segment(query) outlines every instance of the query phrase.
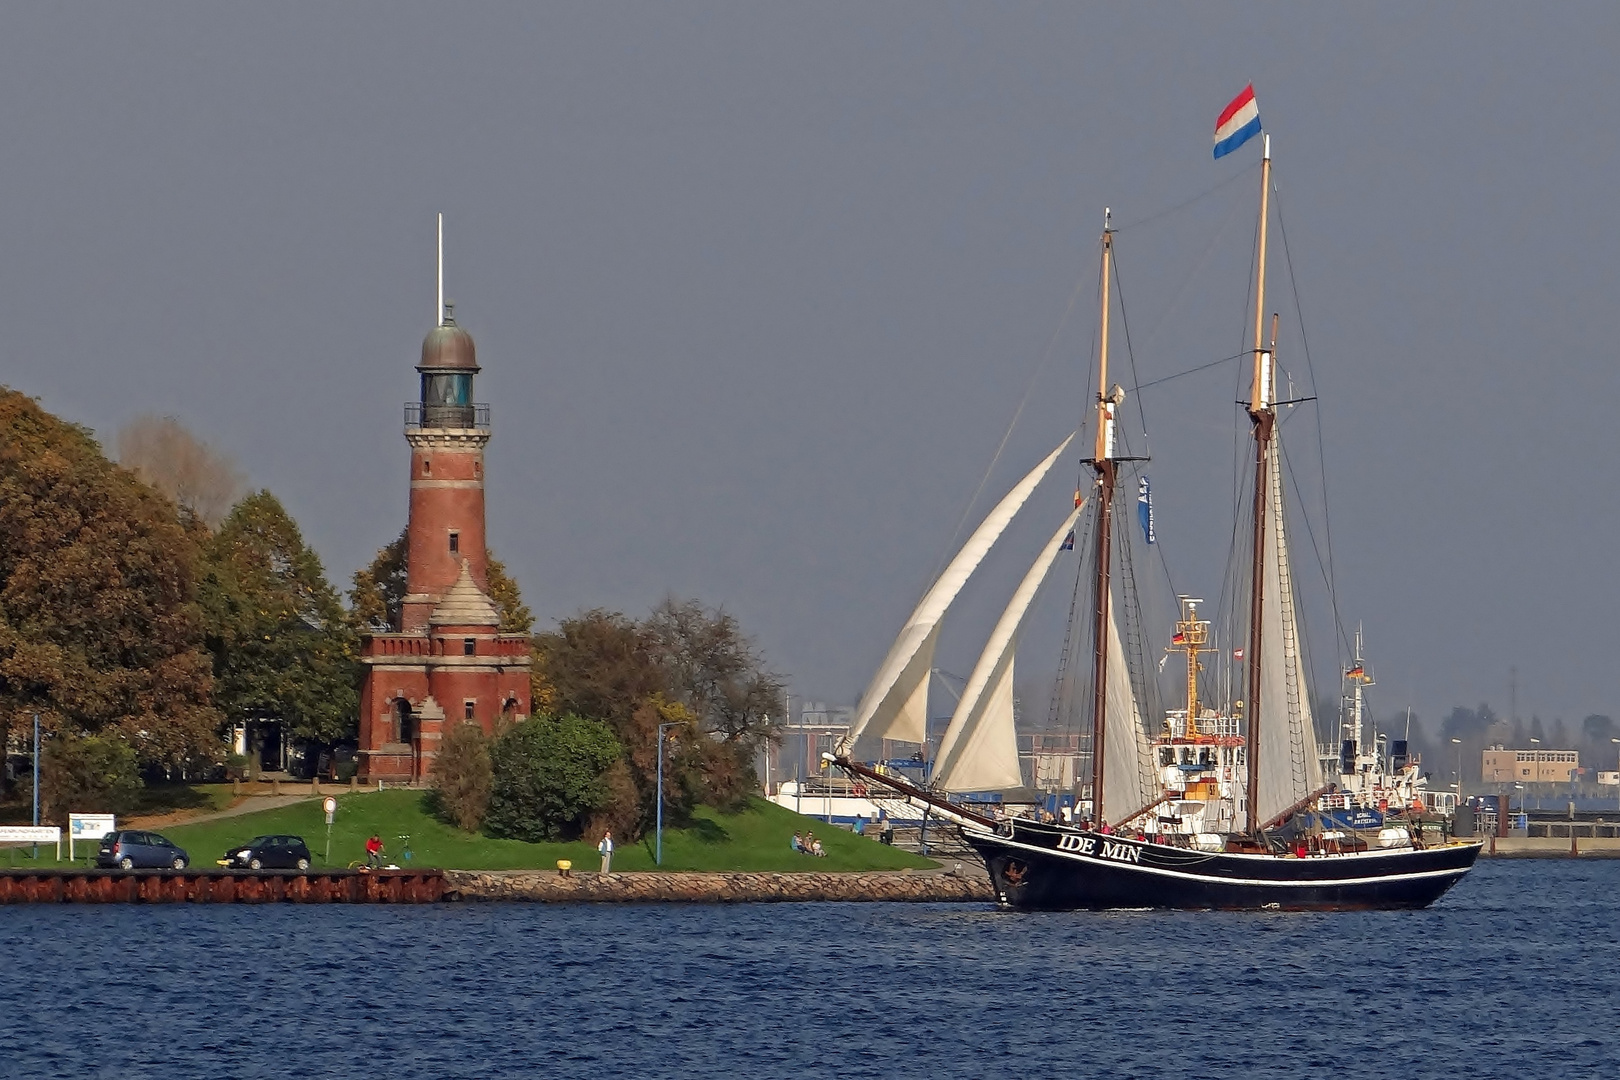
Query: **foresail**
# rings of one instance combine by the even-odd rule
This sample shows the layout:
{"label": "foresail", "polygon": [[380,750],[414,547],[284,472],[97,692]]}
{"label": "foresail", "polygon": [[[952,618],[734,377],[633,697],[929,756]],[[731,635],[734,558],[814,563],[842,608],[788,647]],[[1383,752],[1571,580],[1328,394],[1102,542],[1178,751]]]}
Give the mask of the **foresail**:
{"label": "foresail", "polygon": [[1022,786],[1017,750],[1013,703],[1013,670],[1018,632],[1024,617],[1080,514],[1078,506],[1063,522],[1024,577],[996,625],[969,678],[939,747],[933,779],[936,785],[948,791],[987,791]]}
{"label": "foresail", "polygon": [[931,626],[910,626],[902,641],[909,659],[871,715],[866,729],[868,733],[881,733],[874,736],[870,756],[876,757],[881,748],[877,744],[884,738],[919,743],[925,740],[927,720],[927,691],[939,629],[937,622]]}
{"label": "foresail", "polygon": [[[954,598],[1071,441],[1072,434],[1016,485],[980,524],[919,602],[858,704],[855,720],[838,750],[866,760],[879,755],[883,738],[922,742],[926,732],[926,686],[938,625]],[[920,655],[926,651],[927,659],[919,662]]]}
{"label": "foresail", "polygon": [[1287,540],[1283,481],[1277,440],[1268,444],[1268,495],[1263,557],[1262,632],[1260,716],[1251,719],[1251,731],[1257,726],[1260,762],[1257,821],[1266,823],[1323,786],[1317,753],[1308,689],[1303,666]]}
{"label": "foresail", "polygon": [[1151,750],[1144,728],[1120,633],[1114,604],[1110,603],[1108,623],[1107,702],[1104,747],[1103,820],[1116,821],[1141,809],[1153,800],[1147,785],[1152,773],[1148,766]]}
{"label": "foresail", "polygon": [[1017,748],[1014,701],[1014,647],[1010,644],[990,673],[990,678],[974,704],[974,722],[960,742],[954,762],[943,774],[935,772],[935,786],[951,792],[994,791],[1019,787],[1023,783]]}

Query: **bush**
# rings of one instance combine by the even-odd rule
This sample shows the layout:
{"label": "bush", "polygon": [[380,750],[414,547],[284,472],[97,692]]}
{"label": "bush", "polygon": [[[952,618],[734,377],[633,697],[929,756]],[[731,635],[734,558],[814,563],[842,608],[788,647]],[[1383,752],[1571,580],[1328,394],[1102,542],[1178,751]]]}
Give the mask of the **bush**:
{"label": "bush", "polygon": [[610,805],[612,792],[606,774],[621,757],[621,746],[607,725],[570,715],[556,720],[535,716],[511,727],[490,745],[493,782],[485,824],[489,834],[532,842],[579,839],[591,814]]}
{"label": "bush", "polygon": [[490,804],[493,776],[489,741],[478,724],[465,722],[456,725],[444,740],[433,767],[433,785],[436,793],[438,812],[452,824],[468,832],[476,831],[483,821]]}
{"label": "bush", "polygon": [[244,779],[247,775],[248,763],[246,755],[230,753],[225,756],[224,765],[226,780]]}
{"label": "bush", "polygon": [[122,814],[133,808],[142,788],[134,749],[117,737],[63,737],[48,742],[43,749],[41,763],[41,785],[42,807],[45,818],[66,825],[69,812]]}

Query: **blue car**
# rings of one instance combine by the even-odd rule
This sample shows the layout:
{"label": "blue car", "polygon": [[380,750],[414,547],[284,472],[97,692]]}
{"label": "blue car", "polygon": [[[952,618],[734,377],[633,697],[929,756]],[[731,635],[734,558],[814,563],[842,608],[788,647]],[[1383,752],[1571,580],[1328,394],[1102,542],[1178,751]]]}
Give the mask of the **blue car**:
{"label": "blue car", "polygon": [[101,841],[96,863],[99,867],[120,869],[155,868],[182,870],[190,863],[186,851],[157,833],[127,830],[107,834]]}

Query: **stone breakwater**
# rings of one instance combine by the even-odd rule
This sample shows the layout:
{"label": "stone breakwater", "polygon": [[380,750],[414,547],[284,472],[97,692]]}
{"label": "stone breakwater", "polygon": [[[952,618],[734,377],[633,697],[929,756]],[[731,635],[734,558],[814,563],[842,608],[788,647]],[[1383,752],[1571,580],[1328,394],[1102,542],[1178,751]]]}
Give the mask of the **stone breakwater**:
{"label": "stone breakwater", "polygon": [[845,872],[841,873],[725,873],[683,872],[575,873],[565,878],[555,871],[521,872],[445,871],[446,899],[484,901],[667,903],[734,903],[832,901],[855,902],[981,902],[995,900],[990,883],[982,873]]}

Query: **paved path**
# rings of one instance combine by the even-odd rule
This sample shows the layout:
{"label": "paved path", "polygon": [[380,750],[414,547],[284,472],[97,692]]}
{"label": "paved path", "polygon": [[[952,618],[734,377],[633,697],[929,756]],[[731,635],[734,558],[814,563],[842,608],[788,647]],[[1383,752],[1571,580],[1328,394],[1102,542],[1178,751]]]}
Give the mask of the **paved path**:
{"label": "paved path", "polygon": [[120,824],[120,828],[151,829],[194,824],[288,806],[324,797],[310,794],[307,789],[297,794],[269,795],[249,795],[223,810],[200,813],[191,813],[184,811],[173,811],[160,814],[132,816]]}

